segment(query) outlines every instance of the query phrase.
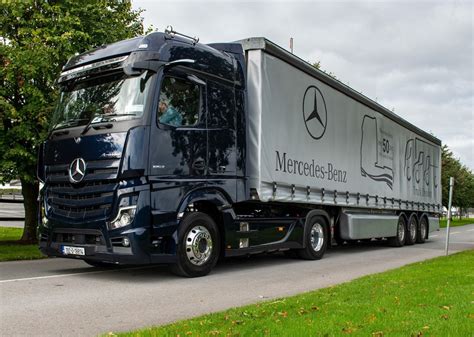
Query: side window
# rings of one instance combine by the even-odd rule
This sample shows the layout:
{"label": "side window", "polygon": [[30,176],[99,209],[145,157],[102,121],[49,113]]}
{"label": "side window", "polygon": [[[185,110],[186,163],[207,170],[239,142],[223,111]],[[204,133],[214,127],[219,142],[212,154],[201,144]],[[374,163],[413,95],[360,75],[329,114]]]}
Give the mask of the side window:
{"label": "side window", "polygon": [[217,127],[235,129],[235,101],[233,88],[229,86],[226,86],[216,82],[208,81],[207,91],[208,95],[207,105],[208,109],[208,126],[213,127]]}
{"label": "side window", "polygon": [[168,76],[163,79],[161,87],[160,97],[157,116],[160,123],[176,126],[190,126],[194,125],[198,122],[202,104],[201,96],[201,87],[197,84],[191,82],[181,78]]}

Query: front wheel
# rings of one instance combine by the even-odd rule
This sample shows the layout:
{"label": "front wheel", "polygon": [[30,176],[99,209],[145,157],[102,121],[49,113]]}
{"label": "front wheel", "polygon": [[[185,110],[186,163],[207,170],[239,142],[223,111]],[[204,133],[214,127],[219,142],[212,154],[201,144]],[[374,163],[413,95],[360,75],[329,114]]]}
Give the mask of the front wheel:
{"label": "front wheel", "polygon": [[311,218],[307,226],[309,226],[305,232],[304,242],[306,247],[297,251],[299,257],[303,259],[310,260],[317,260],[322,258],[325,252],[327,247],[328,237],[327,224],[324,218],[320,216],[316,216]]}
{"label": "front wheel", "polygon": [[181,221],[179,233],[179,240],[177,248],[177,263],[172,266],[172,271],[180,276],[193,277],[198,277],[207,275],[216,264],[219,256],[220,244],[217,225],[211,217],[206,214],[199,212],[187,214]]}

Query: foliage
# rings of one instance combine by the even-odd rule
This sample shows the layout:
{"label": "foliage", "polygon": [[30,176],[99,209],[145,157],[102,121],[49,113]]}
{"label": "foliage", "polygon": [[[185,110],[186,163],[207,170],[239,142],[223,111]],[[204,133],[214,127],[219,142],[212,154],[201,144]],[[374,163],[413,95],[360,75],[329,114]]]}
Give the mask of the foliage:
{"label": "foliage", "polygon": [[331,77],[335,79],[337,79],[337,78],[334,73],[330,72],[326,72],[325,70],[321,68],[321,61],[318,61],[311,64],[314,68],[315,68],[322,71],[323,72]]}
{"label": "foliage", "polygon": [[19,242],[14,242],[21,238],[23,230],[22,228],[0,227],[0,261],[26,260],[37,259],[45,258],[46,256],[42,255],[39,250],[37,244],[22,244]]}
{"label": "foliage", "polygon": [[420,336],[424,335],[443,336],[471,336],[473,319],[471,299],[474,274],[470,269],[466,269],[474,257],[474,250],[461,253],[418,263],[383,273],[363,277],[351,282],[287,298],[278,299],[186,320],[160,327],[154,327],[116,335],[121,336],[343,336],[349,335],[364,336]]}
{"label": "foliage", "polygon": [[37,149],[47,134],[47,126],[57,99],[58,91],[55,81],[68,58],[75,54],[83,52],[97,46],[132,37],[143,33],[141,10],[133,11],[130,2],[117,0],[81,1],[70,0],[56,1],[29,0],[31,1],[5,1],[0,3],[0,121],[0,181],[9,181],[17,177],[21,180],[25,202],[26,223],[25,232],[30,240],[34,238],[34,225],[36,214],[37,185],[35,176],[36,168]]}
{"label": "foliage", "polygon": [[448,207],[449,189],[449,178],[454,176],[454,183],[452,205],[458,207],[462,210],[466,210],[468,208],[474,207],[474,174],[456,158],[445,144],[442,148],[442,175],[441,179],[442,187],[442,202],[444,206]]}
{"label": "foliage", "polygon": [[[467,225],[474,224],[474,218],[465,218],[463,219],[452,219],[452,221],[450,221],[450,227],[455,227]],[[440,228],[446,228],[447,226],[447,218],[442,218],[444,219],[440,219]]]}

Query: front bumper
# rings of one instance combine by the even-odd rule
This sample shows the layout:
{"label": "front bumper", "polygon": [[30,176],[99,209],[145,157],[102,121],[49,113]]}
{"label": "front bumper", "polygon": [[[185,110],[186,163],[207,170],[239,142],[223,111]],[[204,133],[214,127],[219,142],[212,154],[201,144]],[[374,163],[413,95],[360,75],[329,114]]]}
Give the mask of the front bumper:
{"label": "front bumper", "polygon": [[[150,253],[145,250],[148,246],[149,238],[149,234],[146,228],[121,229],[108,232],[104,236],[101,231],[88,229],[62,228],[52,229],[48,234],[43,230],[40,236],[39,248],[44,255],[57,257],[86,260],[124,265],[142,265],[154,263],[161,263],[166,264],[176,262],[176,256],[168,254],[158,254]],[[62,248],[63,246],[84,248],[85,255],[76,255],[64,254]],[[128,238],[129,244],[127,247],[122,244],[124,238]]]}

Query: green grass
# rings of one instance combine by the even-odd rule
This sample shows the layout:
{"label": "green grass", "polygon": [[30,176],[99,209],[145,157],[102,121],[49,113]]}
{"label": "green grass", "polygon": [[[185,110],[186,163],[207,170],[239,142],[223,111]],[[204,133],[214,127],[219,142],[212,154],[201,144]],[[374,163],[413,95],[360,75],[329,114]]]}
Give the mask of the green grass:
{"label": "green grass", "polygon": [[22,234],[23,230],[22,228],[0,227],[0,261],[25,260],[38,259],[46,257],[41,254],[38,248],[38,244],[25,244],[14,242],[20,239]]}
{"label": "green grass", "polygon": [[[465,225],[470,224],[474,224],[474,219],[472,218],[462,218],[461,220],[454,218],[453,218],[450,223],[450,227],[462,226]],[[440,228],[446,228],[447,226],[447,219],[445,218],[440,220]]]}
{"label": "green grass", "polygon": [[293,297],[279,299],[177,322],[166,326],[149,328],[127,333],[119,333],[118,336],[348,336],[472,336],[474,329],[474,250],[413,264],[390,271],[360,278],[348,283],[303,294]]}

